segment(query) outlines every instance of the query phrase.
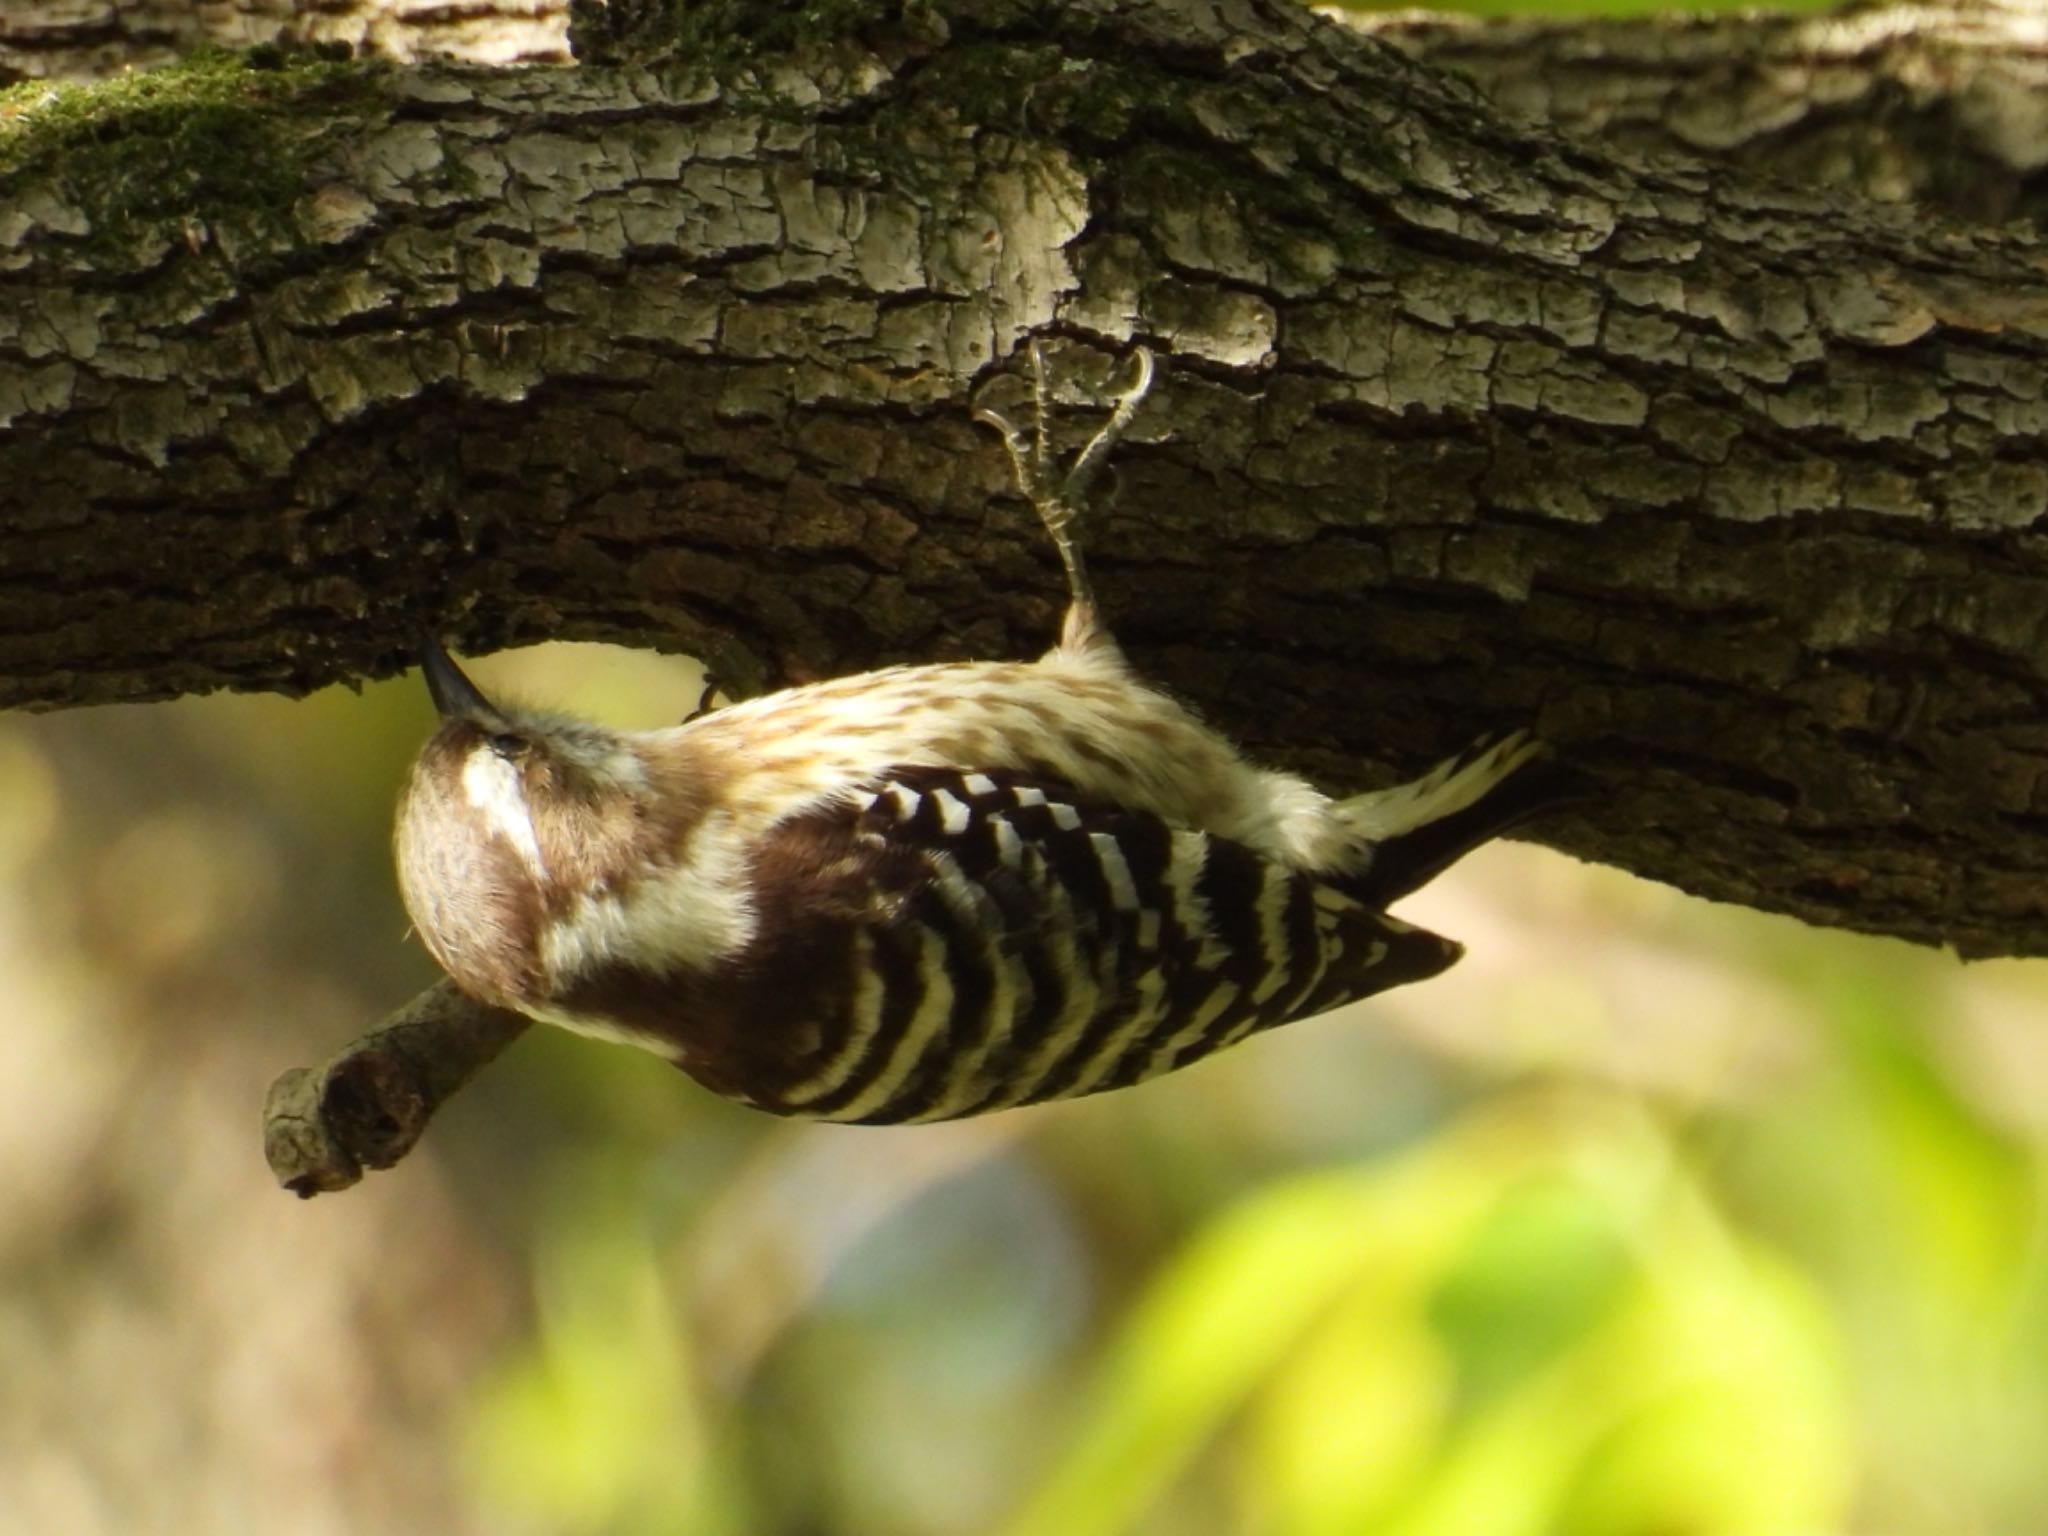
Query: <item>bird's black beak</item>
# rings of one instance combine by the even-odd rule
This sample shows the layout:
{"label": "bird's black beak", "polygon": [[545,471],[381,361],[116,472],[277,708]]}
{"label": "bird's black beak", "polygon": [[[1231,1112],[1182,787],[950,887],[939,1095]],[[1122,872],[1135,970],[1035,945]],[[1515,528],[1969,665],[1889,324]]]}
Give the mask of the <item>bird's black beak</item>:
{"label": "bird's black beak", "polygon": [[435,707],[443,718],[491,719],[497,716],[497,710],[460,669],[435,637],[429,632],[421,630],[418,642],[422,672]]}

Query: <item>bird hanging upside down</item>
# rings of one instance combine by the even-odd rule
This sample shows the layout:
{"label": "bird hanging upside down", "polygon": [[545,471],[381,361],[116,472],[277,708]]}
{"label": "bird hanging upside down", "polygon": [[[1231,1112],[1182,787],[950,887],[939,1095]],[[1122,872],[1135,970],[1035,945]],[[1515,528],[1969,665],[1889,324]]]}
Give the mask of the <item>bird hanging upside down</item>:
{"label": "bird hanging upside down", "polygon": [[773,1113],[870,1124],[933,1121],[1127,1086],[1179,1068],[1260,1031],[1444,971],[1461,949],[1384,911],[1477,844],[1568,797],[1540,746],[1524,732],[1486,740],[1410,784],[1342,799],[1246,761],[1229,741],[1136,674],[1099,616],[1071,525],[1155,379],[1153,356],[1138,349],[1135,380],[1063,478],[1049,444],[1044,358],[1033,345],[1033,431],[985,409],[1066,569],[1070,600],[1058,645],[1038,660],[899,666],[773,693],[664,729],[634,732],[490,702],[430,640],[423,669],[444,722],[422,751],[400,803],[396,844],[404,899],[424,943],[461,988],[481,1001],[666,1056],[711,1090]]}

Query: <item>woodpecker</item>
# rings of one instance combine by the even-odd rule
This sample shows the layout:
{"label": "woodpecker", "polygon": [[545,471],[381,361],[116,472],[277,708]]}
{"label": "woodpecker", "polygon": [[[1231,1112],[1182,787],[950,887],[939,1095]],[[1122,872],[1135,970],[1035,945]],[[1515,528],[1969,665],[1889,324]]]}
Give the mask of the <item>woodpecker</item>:
{"label": "woodpecker", "polygon": [[1444,971],[1461,947],[1384,911],[1475,845],[1566,798],[1541,746],[1524,731],[1484,740],[1410,784],[1342,799],[1248,761],[1230,741],[1136,674],[1100,617],[1073,528],[1098,477],[1153,384],[1156,364],[1143,348],[1109,418],[1064,473],[1052,448],[1045,358],[1031,346],[1032,430],[983,407],[1063,565],[1070,597],[1058,643],[1040,659],[898,666],[772,693],[653,731],[625,731],[488,700],[431,637],[423,642],[423,673],[443,721],[416,761],[398,811],[395,853],[414,927],[436,959],[471,996],[584,1034],[639,1045],[670,1059],[708,1089],[772,1113],[858,1123],[930,1122],[1132,1085],[1184,1066],[1263,1030]]}

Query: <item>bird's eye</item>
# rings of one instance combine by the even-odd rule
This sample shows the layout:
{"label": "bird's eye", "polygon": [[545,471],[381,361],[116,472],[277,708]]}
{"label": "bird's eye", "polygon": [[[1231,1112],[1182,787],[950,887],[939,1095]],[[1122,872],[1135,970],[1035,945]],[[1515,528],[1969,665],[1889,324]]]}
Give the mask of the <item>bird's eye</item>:
{"label": "bird's eye", "polygon": [[526,739],[517,734],[508,732],[497,732],[487,738],[489,746],[501,757],[511,758],[521,755],[527,750]]}

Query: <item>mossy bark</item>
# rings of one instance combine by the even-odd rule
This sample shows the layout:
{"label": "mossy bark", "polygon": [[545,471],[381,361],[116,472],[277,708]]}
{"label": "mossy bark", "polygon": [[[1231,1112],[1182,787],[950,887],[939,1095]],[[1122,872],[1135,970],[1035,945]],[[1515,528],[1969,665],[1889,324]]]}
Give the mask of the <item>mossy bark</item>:
{"label": "mossy bark", "polygon": [[336,47],[408,62],[432,58],[459,58],[482,64],[567,63],[566,22],[569,0],[463,0],[456,4],[420,4],[413,0],[122,0],[0,0],[0,87],[22,80],[96,80],[164,66],[207,46],[232,49]]}
{"label": "mossy bark", "polygon": [[2048,283],[2033,230],[1970,225],[1700,155],[1645,160],[1499,112],[1467,82],[1276,0],[1077,0],[1033,7],[955,3],[801,7],[803,24],[719,53],[516,73],[427,67],[264,86],[241,125],[292,174],[228,208],[94,202],[89,174],[134,135],[38,144],[32,107],[0,201],[0,704],[48,706],[236,687],[296,690],[393,671],[421,622],[474,649],[561,635],[693,650],[744,688],[912,657],[1032,653],[1052,631],[1058,572],[968,403],[1033,335],[1048,336],[1067,402],[1091,403],[1133,341],[1160,352],[1165,378],[1118,462],[1120,498],[1088,531],[1100,588],[1140,662],[1263,755],[1349,788],[1411,768],[1487,726],[1533,723],[1610,793],[1545,834],[1559,845],[1718,897],[1984,953],[2048,952],[2048,570]]}

